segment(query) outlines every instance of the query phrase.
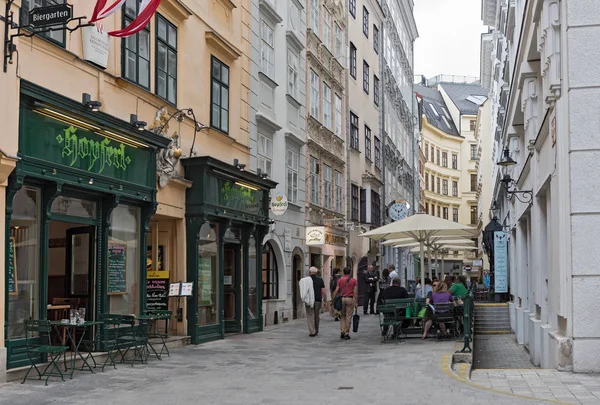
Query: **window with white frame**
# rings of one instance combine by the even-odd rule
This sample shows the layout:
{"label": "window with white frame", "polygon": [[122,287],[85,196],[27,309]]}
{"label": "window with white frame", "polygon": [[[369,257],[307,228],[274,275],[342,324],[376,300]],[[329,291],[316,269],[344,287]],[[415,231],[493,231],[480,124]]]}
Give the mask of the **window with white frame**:
{"label": "window with white frame", "polygon": [[288,49],[287,60],[288,58],[288,94],[295,98],[298,98],[298,88],[299,66],[299,54],[292,49]]}
{"label": "window with white frame", "polygon": [[322,38],[323,44],[327,45],[327,48],[331,49],[332,37],[331,38],[332,32],[332,16],[330,12],[324,7],[323,9],[324,13],[323,28],[323,40]]}
{"label": "window with white frame", "polygon": [[323,164],[323,175],[324,197],[324,207],[328,209],[332,209],[333,204],[332,203],[332,170],[330,166]]}
{"label": "window with white frame", "polygon": [[337,94],[335,94],[335,115],[334,119],[335,123],[335,134],[340,137],[342,137],[342,101],[341,97]]}
{"label": "window with white frame", "polygon": [[272,78],[274,75],[274,32],[273,28],[266,23],[267,22],[262,21],[261,32],[261,69],[264,74]]}
{"label": "window with white frame", "polygon": [[323,124],[328,130],[333,130],[332,125],[332,99],[331,101],[332,94],[331,89],[324,81],[323,86],[323,93],[324,91],[323,100]]}
{"label": "window with white frame", "polygon": [[313,32],[317,35],[319,35],[319,1],[317,0],[310,0],[310,27]]}
{"label": "window with white frame", "polygon": [[319,101],[320,95],[320,79],[318,75],[311,69],[310,76],[310,115],[320,121]]}
{"label": "window with white frame", "polygon": [[287,181],[286,185],[287,191],[287,197],[289,202],[294,203],[298,203],[298,184],[299,162],[299,154],[287,148],[286,153],[286,159]]}
{"label": "window with white frame", "polygon": [[343,56],[342,54],[343,42],[343,31],[336,22],[335,24],[335,35],[334,40],[335,44],[334,49],[335,47],[334,53],[335,53],[334,57],[339,58]]}
{"label": "window with white frame", "polygon": [[272,174],[272,168],[273,150],[272,139],[264,135],[259,133],[258,152],[258,168],[260,168],[263,173]]}
{"label": "window with white frame", "polygon": [[311,203],[314,204],[319,205],[320,200],[319,189],[320,191],[319,180],[319,163],[317,158],[310,156],[310,164],[311,196]]}
{"label": "window with white frame", "polygon": [[343,176],[342,172],[336,170],[335,173],[335,197],[336,211],[341,213],[343,210]]}

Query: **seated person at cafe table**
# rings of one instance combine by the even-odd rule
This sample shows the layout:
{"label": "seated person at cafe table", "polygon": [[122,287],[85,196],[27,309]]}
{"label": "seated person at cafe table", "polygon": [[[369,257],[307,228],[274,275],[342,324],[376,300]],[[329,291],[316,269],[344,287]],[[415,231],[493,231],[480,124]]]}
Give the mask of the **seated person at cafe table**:
{"label": "seated person at cafe table", "polygon": [[468,291],[468,289],[466,283],[466,277],[462,275],[458,277],[458,282],[453,284],[452,285],[449,289],[449,291],[453,296],[454,297],[459,298],[463,298],[467,295]]}
{"label": "seated person at cafe table", "polygon": [[[387,300],[397,299],[401,299],[410,298],[406,289],[401,286],[401,280],[398,278],[394,278],[391,285],[381,292],[383,304]],[[402,328],[406,328],[410,321],[406,320],[402,320]],[[397,327],[394,327],[394,333],[392,339],[395,339],[398,333]],[[384,336],[387,335],[388,328],[385,325],[382,333]]]}
{"label": "seated person at cafe table", "polygon": [[[433,324],[434,310],[432,307],[438,304],[446,304],[453,301],[452,295],[448,290],[447,284],[445,282],[435,281],[433,284],[433,292],[431,298],[427,298],[426,303],[427,307],[425,315],[426,322],[423,335],[422,335],[421,339],[426,339],[429,330]],[[439,322],[439,327],[438,334],[448,335],[450,331],[447,331],[443,322]]]}

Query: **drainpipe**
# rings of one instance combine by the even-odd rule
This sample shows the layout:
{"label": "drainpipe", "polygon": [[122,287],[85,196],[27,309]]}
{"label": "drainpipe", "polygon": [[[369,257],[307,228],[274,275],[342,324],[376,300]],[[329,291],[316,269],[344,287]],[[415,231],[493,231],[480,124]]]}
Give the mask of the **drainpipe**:
{"label": "drainpipe", "polygon": [[[384,18],[380,24],[381,28],[379,42],[382,45],[379,54],[379,77],[381,77],[380,101],[379,126],[379,132],[381,140],[381,157],[382,176],[381,176],[383,184],[382,191],[382,195],[380,201],[381,216],[382,224],[386,219],[386,209],[387,203],[386,199],[387,195],[386,182],[386,162],[385,155],[386,145],[385,122],[385,89],[386,87],[384,70],[385,66],[384,61],[384,56],[385,46],[383,41],[385,28],[385,19],[387,18],[384,14]],[[380,241],[380,257],[381,263],[380,267],[383,271],[383,255],[381,255],[382,249],[385,249]],[[394,248],[390,247],[387,251],[392,257]]]}

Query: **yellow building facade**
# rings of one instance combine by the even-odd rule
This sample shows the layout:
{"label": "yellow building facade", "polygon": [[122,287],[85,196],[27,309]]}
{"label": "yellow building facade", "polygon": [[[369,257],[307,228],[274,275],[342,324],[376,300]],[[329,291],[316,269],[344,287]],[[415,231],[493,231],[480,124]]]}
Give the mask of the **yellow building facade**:
{"label": "yellow building facade", "polygon": [[[423,97],[422,135],[421,150],[425,156],[424,173],[424,189],[425,193],[424,210],[428,214],[470,226],[481,227],[481,215],[480,202],[482,187],[482,173],[480,169],[480,162],[482,154],[482,145],[476,131],[479,105],[485,101],[484,90],[476,84],[454,83],[441,82],[431,87],[419,86],[416,91]],[[445,256],[446,262],[443,270],[444,274],[465,274],[470,276],[473,269],[473,261],[480,258],[481,254],[478,250],[460,251],[451,250]]]}
{"label": "yellow building facade", "polygon": [[[181,1],[163,0],[147,28],[130,37],[119,39],[105,33],[129,25],[138,13],[139,3],[128,0],[121,9],[95,26],[68,31],[63,29],[31,36],[14,36],[5,72],[0,72],[0,119],[4,124],[0,145],[0,209],[8,214],[0,216],[0,251],[0,322],[9,326],[0,330],[0,380],[6,370],[25,364],[18,348],[25,332],[20,325],[24,319],[53,319],[52,304],[60,298],[76,298],[92,319],[105,311],[140,314],[152,307],[172,310],[171,334],[203,341],[201,326],[214,328],[204,340],[223,336],[226,323],[245,329],[241,306],[260,307],[246,301],[257,289],[242,283],[247,242],[262,239],[257,230],[268,222],[268,190],[275,184],[243,170],[250,157],[250,107],[251,35],[250,0]],[[213,180],[214,202],[196,203],[221,207],[197,212],[197,220],[210,225],[204,243],[198,230],[190,243],[190,225],[186,223],[186,195]],[[193,300],[153,299],[146,290],[152,277],[170,282],[194,281]],[[32,0],[20,0],[10,3],[14,23],[24,24],[34,4]],[[232,195],[242,198],[249,192],[258,203],[255,216],[238,214],[248,208],[232,206]],[[73,0],[72,17],[91,17],[94,2]],[[119,248],[124,253],[121,274],[112,273]],[[204,180],[191,180],[196,167],[207,168]],[[58,141],[63,151],[51,156]],[[87,250],[76,250],[72,242],[81,247],[89,242]],[[206,319],[198,320],[196,312],[207,313]],[[228,256],[226,240],[230,241],[232,256]],[[5,10],[6,0],[0,0],[0,9]],[[206,260],[195,259],[205,251]],[[194,268],[187,262],[192,255]],[[9,36],[19,32],[11,28]]]}

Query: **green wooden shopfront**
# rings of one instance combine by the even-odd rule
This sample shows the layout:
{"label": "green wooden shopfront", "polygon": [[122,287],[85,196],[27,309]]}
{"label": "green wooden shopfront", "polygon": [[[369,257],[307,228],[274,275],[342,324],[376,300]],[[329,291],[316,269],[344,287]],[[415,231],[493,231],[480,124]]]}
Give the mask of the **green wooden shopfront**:
{"label": "green wooden shopfront", "polygon": [[182,159],[187,179],[193,181],[193,186],[187,190],[186,201],[187,279],[194,282],[195,293],[187,304],[188,333],[193,344],[222,338],[228,333],[250,333],[263,330],[262,301],[262,241],[269,229],[269,193],[277,183],[208,156]]}
{"label": "green wooden shopfront", "polygon": [[86,308],[86,318],[93,319],[101,313],[141,314],[145,308],[146,263],[148,222],[156,209],[156,151],[169,145],[170,139],[145,131],[138,131],[130,123],[101,112],[93,112],[87,106],[25,81],[21,81],[20,117],[18,163],[9,180],[6,199],[6,274],[5,331],[8,369],[28,364],[24,347],[23,319],[53,319],[48,306],[65,298],[78,300],[78,307]]}

